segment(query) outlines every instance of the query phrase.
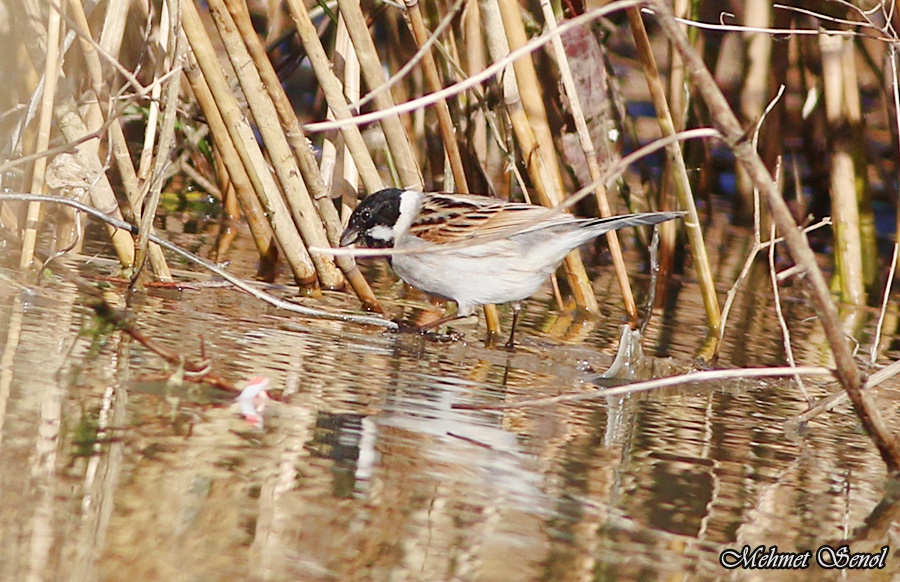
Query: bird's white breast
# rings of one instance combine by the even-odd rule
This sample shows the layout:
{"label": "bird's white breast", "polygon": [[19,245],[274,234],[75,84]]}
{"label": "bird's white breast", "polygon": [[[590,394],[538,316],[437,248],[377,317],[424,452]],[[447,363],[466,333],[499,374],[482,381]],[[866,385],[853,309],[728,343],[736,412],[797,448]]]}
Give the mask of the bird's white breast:
{"label": "bird's white breast", "polygon": [[[540,258],[536,263],[529,259],[526,249],[518,242],[502,240],[473,246],[423,253],[399,254],[392,256],[392,267],[401,278],[412,286],[437,296],[456,301],[461,315],[467,315],[473,312],[475,307],[486,304],[497,304],[526,299],[537,291],[558,263]],[[435,247],[414,237],[405,237],[395,242],[395,248],[412,249]]]}

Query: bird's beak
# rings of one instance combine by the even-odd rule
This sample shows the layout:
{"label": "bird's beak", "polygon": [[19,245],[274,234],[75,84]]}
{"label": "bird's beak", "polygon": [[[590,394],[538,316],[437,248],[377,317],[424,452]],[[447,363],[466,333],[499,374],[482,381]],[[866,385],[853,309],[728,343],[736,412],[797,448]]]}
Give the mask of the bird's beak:
{"label": "bird's beak", "polygon": [[348,226],[344,231],[341,236],[340,241],[340,246],[343,247],[347,246],[356,242],[359,237],[359,231],[356,227],[352,226]]}

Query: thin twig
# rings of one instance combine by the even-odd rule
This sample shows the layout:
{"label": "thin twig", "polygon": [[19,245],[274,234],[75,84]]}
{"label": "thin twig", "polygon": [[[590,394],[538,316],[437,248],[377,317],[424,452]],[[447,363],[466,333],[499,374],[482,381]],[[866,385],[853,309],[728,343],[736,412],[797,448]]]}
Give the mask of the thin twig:
{"label": "thin twig", "polygon": [[[848,396],[846,391],[840,391],[821,399],[806,411],[794,417],[788,421],[793,423],[806,422],[822,413],[833,409],[840,404],[847,400]],[[900,359],[877,371],[870,376],[867,381],[867,390],[874,388],[889,379],[900,373]]]}
{"label": "thin twig", "polygon": [[834,376],[834,371],[826,367],[805,366],[801,367],[778,367],[698,371],[676,376],[662,378],[593,391],[562,395],[551,397],[522,400],[517,402],[492,405],[477,405],[465,403],[454,403],[451,408],[486,410],[503,410],[553,405],[555,404],[587,401],[617,396],[627,395],[694,382],[733,379],[794,376],[796,374],[826,376]]}
{"label": "thin twig", "polygon": [[[723,338],[725,332],[727,320],[729,315],[738,290],[741,285],[746,278],[759,252],[767,249],[771,246],[780,243],[784,241],[784,237],[778,237],[774,239],[759,243],[758,224],[754,240],[754,247],[747,256],[741,271],[734,283],[726,295],[726,298],[722,313],[722,322],[721,333]],[[823,227],[831,225],[830,217],[825,217],[820,221],[803,229],[804,234]],[[783,277],[790,269],[778,273],[779,282]],[[802,271],[802,269],[797,269],[797,271]]]}
{"label": "thin twig", "polygon": [[[141,231],[136,244],[135,269],[131,281],[137,281],[148,257],[153,259],[149,252],[149,236],[152,232],[163,185],[163,173],[170,160],[170,155],[175,145],[175,125],[177,120],[178,104],[182,75],[175,75],[166,86],[166,100],[162,124],[153,165],[153,172],[147,195],[141,202],[143,209],[141,216]],[[182,11],[182,0],[166,0],[169,16],[169,29],[164,32],[169,36],[168,44],[172,50],[169,63],[171,70],[181,71],[186,49],[181,33]],[[163,265],[157,265],[154,271],[159,273],[161,267],[166,269]],[[157,260],[163,258],[159,252]]]}
{"label": "thin twig", "polygon": [[[104,136],[113,122],[127,109],[135,102],[145,96],[145,93],[137,93],[127,97],[122,105],[116,109],[115,114],[107,116],[107,119],[101,127],[94,131],[83,134],[76,139],[66,141],[64,144],[28,155],[6,161],[0,165],[0,174],[16,167],[29,163],[40,158],[53,156],[60,153],[72,153],[76,151],[78,145]],[[170,71],[160,78],[158,82],[165,82],[171,76],[181,71]],[[149,91],[155,83],[144,89]]]}
{"label": "thin twig", "polygon": [[[680,18],[674,18],[677,23],[686,25],[690,27],[721,32],[739,32],[744,33],[748,32],[763,33],[781,36],[805,35],[812,36],[818,36],[823,32],[819,29],[779,29],[767,27],[748,27],[744,25],[733,25],[698,22],[693,20]],[[860,36],[860,33],[855,31],[833,31],[837,34],[845,36]],[[646,8],[642,11],[653,14],[653,10]]]}
{"label": "thin twig", "polygon": [[[784,317],[782,309],[780,295],[778,285],[778,279],[775,264],[775,244],[769,247],[768,257],[769,273],[773,291],[773,298],[776,316],[782,333],[783,347],[788,364],[792,367],[796,367],[796,362],[793,353],[790,330]],[[807,391],[800,375],[795,375],[794,378],[798,387],[809,405],[813,400]],[[770,239],[774,239],[776,226],[771,222],[770,229]]]}
{"label": "thin twig", "polygon": [[389,94],[391,88],[410,74],[414,68],[432,49],[446,29],[451,25],[464,4],[466,0],[456,0],[449,8],[446,14],[427,38],[426,42],[419,46],[411,58],[395,73],[381,85],[372,90],[363,97],[350,103],[350,107],[356,110],[360,110],[371,101],[384,93]]}
{"label": "thin twig", "polygon": [[874,366],[877,360],[879,353],[879,347],[883,325],[892,288],[898,256],[898,243],[895,243],[893,249],[890,268],[883,294],[881,307],[872,346],[870,350],[870,364]]}

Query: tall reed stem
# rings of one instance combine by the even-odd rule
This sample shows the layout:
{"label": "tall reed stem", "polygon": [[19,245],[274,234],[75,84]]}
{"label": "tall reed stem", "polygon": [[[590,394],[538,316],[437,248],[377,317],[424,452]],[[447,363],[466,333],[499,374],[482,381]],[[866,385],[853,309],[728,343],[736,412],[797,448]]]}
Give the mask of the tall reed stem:
{"label": "tall reed stem", "polygon": [[[339,11],[345,23],[359,61],[361,72],[370,91],[375,93],[374,104],[377,109],[384,110],[394,106],[394,101],[390,91],[381,89],[385,83],[385,72],[361,10],[360,3],[356,0],[338,0]],[[408,136],[399,117],[396,113],[382,120],[381,124],[389,150],[404,188],[419,189],[423,187],[422,177]]]}
{"label": "tall reed stem", "polygon": [[[301,0],[286,0],[300,38],[327,102],[338,121],[351,119],[352,114],[342,91],[341,83],[332,70],[330,62],[306,7]],[[383,189],[384,183],[363,140],[358,125],[348,125],[341,128],[341,134],[358,168],[365,188],[370,193]]]}
{"label": "tall reed stem", "polygon": [[[326,233],[283,130],[275,104],[250,56],[246,43],[258,42],[254,31],[246,41],[244,31],[237,27],[223,0],[209,0],[210,10],[226,51],[245,95],[257,128],[264,143],[286,204],[306,246],[324,247],[330,245]],[[330,256],[315,254],[312,258],[320,282],[323,287],[334,289],[343,287],[344,280]],[[239,9],[238,14],[249,27],[249,15]],[[259,52],[264,52],[259,45]],[[304,142],[303,147],[309,149]]]}
{"label": "tall reed stem", "polygon": [[[574,119],[580,145],[586,159],[591,179],[596,184],[595,197],[602,217],[608,217],[612,215],[596,150],[594,146],[575,84],[561,36],[557,35],[552,38],[552,44],[571,111]],[[628,278],[627,270],[618,237],[616,231],[608,231],[606,238],[612,258],[618,283],[621,291],[624,307],[630,324],[633,328],[638,324],[639,316]],[[541,0],[541,6],[546,23],[551,31],[557,28],[557,22],[549,0]]]}
{"label": "tall reed stem", "polygon": [[[236,0],[225,0],[225,4],[247,49],[264,88],[270,99],[281,130],[271,137],[278,143],[277,148],[285,156],[293,156],[294,163],[285,163],[287,170],[292,171],[298,169],[308,192],[300,191],[297,196],[311,197],[325,230],[328,243],[338,245],[341,232],[341,223],[337,210],[328,195],[313,153],[274,69],[266,54],[265,50],[255,33],[244,3]],[[383,312],[371,289],[351,257],[336,257],[336,262],[360,300],[368,309]],[[313,221],[316,215],[302,198],[297,204],[302,204],[301,214],[305,211],[309,220]],[[281,143],[285,137],[284,145],[286,149],[282,149]],[[315,226],[319,229],[317,220]]]}
{"label": "tall reed stem", "polygon": [[[721,317],[713,277],[685,164],[679,143],[673,140],[666,148],[667,158],[675,173],[674,182],[678,199],[682,208],[688,212],[684,222],[690,244],[690,249],[694,258],[694,264],[700,284],[710,337],[717,337]],[[649,38],[640,13],[640,8],[634,7],[626,11],[657,115],[661,132],[664,138],[675,134],[674,122],[665,97],[665,91],[650,45]]]}
{"label": "tall reed stem", "polygon": [[223,72],[217,56],[193,2],[186,2],[183,7],[183,29],[199,66],[213,96],[213,101],[222,116],[226,129],[239,156],[255,193],[269,220],[276,238],[296,280],[299,285],[316,288],[317,282],[315,267],[292,220],[291,215],[280,194],[278,186],[270,172],[251,128],[241,112]]}
{"label": "tall reed stem", "polygon": [[[53,105],[57,86],[61,29],[61,19],[59,11],[51,7],[48,13],[46,54],[44,64],[44,83],[38,120],[37,137],[35,144],[35,151],[42,151],[48,149],[53,109]],[[26,220],[20,262],[20,268],[24,269],[31,265],[34,255],[41,204],[36,202],[30,202],[27,207]],[[32,170],[31,191],[40,194],[44,192],[47,157],[40,157],[35,162]]]}
{"label": "tall reed stem", "polygon": [[[556,206],[562,200],[561,181],[553,148],[542,148],[524,106],[521,95],[520,86],[539,87],[531,59],[525,56],[517,60],[512,71],[506,70],[502,78],[504,103],[520,149],[540,203],[548,207]],[[499,0],[479,0],[484,30],[491,59],[496,62],[504,58],[508,53],[524,44],[524,31],[517,3],[514,10],[510,5],[504,10]],[[599,306],[577,249],[566,257],[564,265],[568,280],[577,305],[595,315],[599,313]],[[545,149],[551,149],[553,167],[547,167]],[[520,69],[531,82],[527,83],[519,78]],[[552,138],[544,141],[548,146],[553,143]]]}

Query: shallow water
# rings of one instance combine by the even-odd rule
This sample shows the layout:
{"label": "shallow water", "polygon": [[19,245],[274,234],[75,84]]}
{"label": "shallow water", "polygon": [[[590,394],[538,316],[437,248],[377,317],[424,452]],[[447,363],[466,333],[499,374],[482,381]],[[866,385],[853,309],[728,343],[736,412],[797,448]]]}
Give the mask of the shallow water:
{"label": "shallow water", "polygon": [[[499,411],[451,408],[456,403],[491,405],[592,389],[591,376],[611,364],[622,314],[614,282],[608,274],[597,277],[597,294],[606,317],[596,321],[558,313],[548,292],[529,302],[517,352],[485,347],[481,323],[461,323],[466,340],[447,344],[353,325],[301,318],[275,310],[230,288],[154,292],[132,298],[131,311],[138,328],[155,340],[199,360],[201,344],[217,372],[237,383],[262,374],[274,382],[263,430],[254,429],[239,416],[230,395],[200,386],[166,386],[172,373],[159,358],[121,333],[87,334],[95,325],[84,297],[59,269],[43,287],[33,287],[12,270],[0,270],[0,571],[5,579],[140,580],[578,580],[729,577],[807,579],[813,571],[728,572],[719,565],[720,551],[777,544],[779,551],[801,551],[846,538],[852,551],[876,551],[896,536],[883,464],[846,404],[796,432],[783,423],[807,407],[799,390],[789,380],[739,381],[689,385],[627,397]],[[784,360],[767,274],[763,268],[738,294],[719,363],[723,367],[781,364]],[[704,337],[702,306],[690,270],[649,325],[643,347],[660,374],[687,370]],[[801,289],[787,287],[781,296],[799,364],[828,364],[821,334]],[[746,257],[745,233],[714,225],[712,255],[723,298]],[[395,316],[428,306],[371,265],[384,304]],[[889,382],[877,392],[892,428],[898,382]],[[861,357],[867,357],[875,316],[859,314]],[[327,293],[315,306],[354,310],[356,303],[345,294]],[[106,270],[71,259],[64,269],[90,277]],[[900,563],[891,553],[885,570],[863,573],[865,578],[888,579]],[[816,398],[837,387],[809,379],[805,386]],[[114,285],[105,292],[110,303],[124,307],[124,290]],[[252,266],[237,259],[231,268],[248,277]],[[888,319],[886,345],[890,346],[897,324]],[[896,359],[898,352],[887,350],[880,362]]]}

